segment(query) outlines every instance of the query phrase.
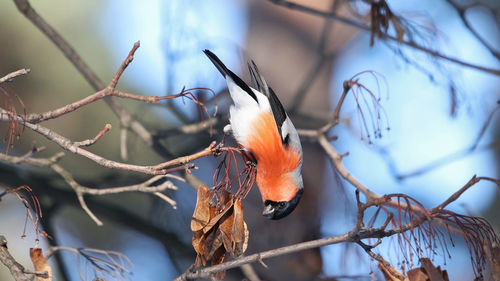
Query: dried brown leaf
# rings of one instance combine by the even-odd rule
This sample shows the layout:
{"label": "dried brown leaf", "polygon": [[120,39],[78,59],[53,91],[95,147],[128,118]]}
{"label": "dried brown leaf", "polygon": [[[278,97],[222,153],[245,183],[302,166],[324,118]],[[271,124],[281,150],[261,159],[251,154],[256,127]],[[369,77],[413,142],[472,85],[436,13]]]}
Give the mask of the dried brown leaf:
{"label": "dried brown leaf", "polygon": [[234,212],[234,207],[232,206],[229,211],[227,211],[225,215],[221,218],[221,222],[219,226],[224,246],[227,252],[232,253],[233,253],[233,244],[234,244],[233,240],[233,236]]}
{"label": "dried brown leaf", "polygon": [[52,279],[52,271],[50,266],[44,257],[40,248],[30,248],[30,257],[34,266],[35,271],[39,273],[47,272],[47,276],[46,278],[38,275],[36,277],[36,281],[51,281]]}
{"label": "dried brown leaf", "polygon": [[406,276],[404,280],[402,280],[395,275],[395,272],[397,275],[398,271],[392,266],[385,266],[382,262],[378,262],[378,267],[382,272],[386,281],[408,281],[408,277],[407,279]]}
{"label": "dried brown leaf", "polygon": [[407,272],[407,275],[409,279],[409,281],[427,281],[428,279],[428,277],[426,273],[420,268],[416,268]]}
{"label": "dried brown leaf", "polygon": [[223,243],[222,232],[219,230],[221,229],[217,229],[212,232],[210,232],[210,236],[209,234],[207,241],[205,243],[205,250],[206,248],[205,255],[206,255],[207,259],[213,258],[213,257],[215,253],[220,247],[224,248]]}
{"label": "dried brown leaf", "polygon": [[[210,219],[203,229],[205,233],[211,230],[216,224],[220,223],[223,216],[231,209],[232,209],[233,202],[232,197],[233,199],[233,195],[224,190],[222,190],[222,196],[219,197],[219,202],[218,206],[213,210],[215,210],[215,214],[210,213]],[[228,194],[227,196],[224,194]]]}
{"label": "dried brown leaf", "polygon": [[408,272],[408,276],[410,281],[449,281],[448,275],[446,270],[442,271],[440,267],[441,266],[435,267],[428,258],[422,258],[420,260],[422,267],[413,269]]}
{"label": "dried brown leaf", "polygon": [[[192,244],[197,254],[195,263],[195,267],[204,266],[211,260],[212,265],[220,264],[231,255],[236,256],[240,256],[247,249],[249,232],[243,218],[243,209],[241,200],[235,200],[233,194],[223,190],[216,190],[214,194],[210,194],[210,190],[205,187],[200,187],[198,191],[198,197],[191,225],[193,232]],[[219,280],[224,278],[225,272],[219,272],[214,277]]]}
{"label": "dried brown leaf", "polygon": [[492,273],[495,280],[500,280],[500,246],[496,244],[492,246],[492,253],[491,257],[492,261],[491,260],[492,266]]}
{"label": "dried brown leaf", "polygon": [[[204,249],[203,250],[205,239],[207,238],[203,235],[202,231],[198,231],[193,233],[192,243],[193,247],[197,254],[199,254],[203,253]],[[206,260],[204,263],[200,260],[200,261],[203,265],[206,264]],[[201,264],[197,265],[200,266]],[[198,263],[197,261],[196,264]]]}
{"label": "dried brown leaf", "polygon": [[422,265],[421,269],[424,269],[430,281],[448,281],[448,276],[446,270],[444,271],[441,270],[440,266],[436,267],[434,266],[430,260],[431,259],[425,258],[421,258],[420,261]]}
{"label": "dried brown leaf", "polygon": [[[227,253],[224,247],[220,247],[214,254],[212,260],[212,265],[215,265],[223,263],[227,255]],[[222,280],[223,279],[225,275],[225,271],[222,271],[215,274],[215,278],[218,280]]]}
{"label": "dried brown leaf", "polygon": [[234,204],[234,222],[232,232],[233,239],[234,243],[233,250],[233,255],[237,257],[242,255],[245,251],[248,244],[248,237],[249,233],[245,222],[244,222],[242,202],[240,200],[236,200]]}
{"label": "dried brown leaf", "polygon": [[210,199],[210,191],[206,186],[201,185],[198,189],[197,196],[197,201],[191,222],[191,230],[194,232],[201,230],[205,226],[207,225],[210,220],[210,207],[209,203]]}
{"label": "dried brown leaf", "polygon": [[194,267],[199,267],[204,266],[206,265],[206,261],[202,256],[198,254],[196,257]]}

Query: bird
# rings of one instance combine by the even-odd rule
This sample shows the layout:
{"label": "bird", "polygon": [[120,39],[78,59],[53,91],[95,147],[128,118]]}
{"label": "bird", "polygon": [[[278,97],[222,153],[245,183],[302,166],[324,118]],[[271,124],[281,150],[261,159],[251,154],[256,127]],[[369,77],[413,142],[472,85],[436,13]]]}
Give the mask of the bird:
{"label": "bird", "polygon": [[303,160],[303,153],[298,133],[292,122],[274,91],[266,82],[253,61],[248,63],[250,75],[255,88],[250,87],[238,76],[226,67],[220,59],[208,49],[202,50],[226,80],[229,92],[234,104],[230,106],[229,127],[231,132],[238,144],[250,153],[255,162],[257,171],[255,181],[260,192],[264,206],[262,215],[268,219],[277,220],[288,216],[297,206],[303,193],[304,186],[301,172]]}

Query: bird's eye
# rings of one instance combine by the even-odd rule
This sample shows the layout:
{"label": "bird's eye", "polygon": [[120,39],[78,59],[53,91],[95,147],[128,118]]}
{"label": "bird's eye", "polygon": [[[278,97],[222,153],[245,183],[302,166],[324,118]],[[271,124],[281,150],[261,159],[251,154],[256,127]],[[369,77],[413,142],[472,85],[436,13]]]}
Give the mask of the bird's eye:
{"label": "bird's eye", "polygon": [[289,145],[290,139],[290,134],[287,134],[284,139],[283,142],[283,144],[288,145]]}
{"label": "bird's eye", "polygon": [[286,202],[279,202],[279,208],[284,208],[286,206]]}

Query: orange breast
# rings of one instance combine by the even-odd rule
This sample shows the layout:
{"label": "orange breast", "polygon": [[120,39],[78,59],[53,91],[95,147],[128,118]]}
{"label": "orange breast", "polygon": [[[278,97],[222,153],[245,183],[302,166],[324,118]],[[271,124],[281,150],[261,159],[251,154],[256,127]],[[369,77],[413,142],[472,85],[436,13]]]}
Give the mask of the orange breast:
{"label": "orange breast", "polygon": [[289,201],[294,197],[298,189],[298,187],[288,173],[297,168],[300,162],[300,154],[293,148],[283,146],[280,135],[279,136],[275,121],[271,113],[263,112],[254,120],[252,132],[249,136],[247,143],[243,144],[255,157],[257,161],[257,175],[256,182],[259,188],[263,200],[282,201]]}

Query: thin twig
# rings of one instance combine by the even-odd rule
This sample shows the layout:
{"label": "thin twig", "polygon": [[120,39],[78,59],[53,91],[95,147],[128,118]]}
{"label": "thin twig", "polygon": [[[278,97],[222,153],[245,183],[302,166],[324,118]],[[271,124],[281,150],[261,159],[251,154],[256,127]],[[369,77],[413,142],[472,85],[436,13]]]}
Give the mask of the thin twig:
{"label": "thin twig", "polygon": [[478,134],[475,140],[471,146],[470,149],[470,151],[474,151],[477,147],[480,141],[484,135],[491,122],[493,119],[493,117],[495,114],[500,108],[500,99],[497,103],[496,107],[491,111]]}
{"label": "thin twig", "polygon": [[[134,266],[133,265],[129,258],[120,252],[104,250],[89,248],[75,248],[64,246],[56,246],[50,248],[45,255],[45,259],[49,259],[53,254],[59,251],[69,251],[75,253],[77,257],[81,256],[88,262],[92,265],[94,272],[98,272],[102,274],[108,274],[115,278],[119,275],[124,278],[124,274],[128,274],[132,273],[129,267]],[[98,257],[103,255],[105,258]],[[128,279],[123,278],[124,281]]]}
{"label": "thin twig", "polygon": [[[63,136],[49,129],[38,124],[34,124],[24,121],[23,117],[14,116],[9,112],[0,109],[1,114],[0,121],[9,122],[16,122],[22,124],[26,127],[42,135],[51,141],[57,144],[62,148],[73,153],[80,155],[89,159],[104,167],[138,172],[151,175],[160,175],[172,172],[173,171],[165,168],[181,163],[184,164],[197,158],[208,155],[209,153],[204,152],[200,155],[196,154],[193,156],[186,156],[178,158],[162,164],[160,164],[162,168],[158,168],[158,166],[143,166],[123,163],[110,160],[104,158],[80,147],[70,140]],[[193,168],[193,166],[191,167],[186,166],[185,168]]]}
{"label": "thin twig", "polygon": [[346,169],[342,163],[342,156],[337,151],[329,142],[325,135],[326,134],[319,134],[318,139],[318,143],[322,146],[324,150],[327,154],[333,165],[342,177],[362,192],[364,193],[367,198],[372,199],[378,198],[379,196],[370,190],[360,182]]}
{"label": "thin twig", "polygon": [[[101,99],[111,96],[153,103],[157,103],[161,100],[169,99],[173,99],[184,95],[188,95],[190,93],[183,91],[179,94],[160,97],[158,96],[144,96],[127,93],[115,90],[116,84],[126,68],[131,62],[136,51],[140,45],[138,41],[133,46],[129,53],[107,87],[97,92],[82,99],[53,110],[42,113],[33,113],[26,116],[25,121],[33,123],[38,123],[47,120],[56,118],[74,111],[86,105]],[[121,116],[122,121],[124,120],[128,120],[126,116]]]}
{"label": "thin twig", "polygon": [[[437,51],[422,46],[414,42],[403,40],[399,40],[399,38],[386,33],[381,33],[379,38],[390,40],[417,50],[422,51],[434,57],[440,58],[454,63],[463,66],[500,76],[500,70],[486,67],[466,62],[443,54]],[[292,9],[314,15],[326,18],[330,18],[338,21],[358,28],[365,31],[371,32],[371,27],[369,26],[354,20],[340,16],[336,14],[322,11],[309,7],[284,0],[268,0],[272,3]]]}
{"label": "thin twig", "polygon": [[484,180],[496,183],[500,190],[500,180],[495,179],[487,177],[476,177],[476,175],[474,175],[462,188],[455,192],[455,193],[442,203],[435,208],[438,209],[442,209],[459,198],[464,192],[477,183],[482,180]]}
{"label": "thin twig", "polygon": [[379,149],[380,154],[384,157],[387,164],[391,172],[396,179],[401,180],[421,175],[429,172],[435,170],[435,169],[453,162],[470,155],[472,152],[476,152],[494,149],[500,147],[500,140],[496,140],[484,145],[479,145],[480,141],[484,135],[489,125],[493,119],[494,114],[497,112],[500,106],[497,106],[490,114],[480,130],[476,138],[470,146],[454,152],[432,161],[420,167],[408,172],[403,173],[399,172],[394,161],[388,151],[382,148]]}
{"label": "thin twig", "polygon": [[[42,18],[36,12],[30,5],[28,0],[13,0],[19,11],[47,36],[61,51],[82,75],[92,87],[95,91],[99,91],[105,87],[105,85],[74,50],[68,42],[53,28]],[[155,141],[151,133],[114,98],[112,96],[104,100],[112,110],[119,118],[122,126],[129,129],[133,132],[148,146],[161,156],[165,158],[172,158],[172,153],[162,145]],[[185,176],[189,176],[189,184],[199,182],[195,175],[184,173]],[[199,185],[191,185],[196,189]]]}
{"label": "thin twig", "polygon": [[262,280],[258,275],[257,273],[251,264],[245,264],[240,267],[245,277],[250,281],[258,281]]}
{"label": "thin twig", "polygon": [[112,128],[111,124],[106,124],[104,128],[92,139],[88,139],[83,141],[75,142],[74,141],[74,145],[79,146],[88,146],[92,145],[96,142],[107,132]]}
{"label": "thin twig", "polygon": [[[81,206],[91,218],[95,221],[97,225],[102,225],[102,222],[95,216],[87,205],[84,198],[85,194],[97,196],[121,193],[126,192],[136,192],[151,193],[167,202],[174,208],[176,208],[176,202],[161,192],[162,192],[168,189],[177,190],[177,188],[171,181],[165,180],[166,177],[184,181],[184,179],[174,175],[161,175],[153,177],[142,183],[134,185],[120,187],[106,188],[101,189],[91,188],[81,185],[75,180],[71,174],[60,165],[56,163],[65,153],[59,153],[50,158],[27,158],[23,156],[20,157],[12,156],[0,153],[0,161],[18,164],[24,163],[25,164],[40,166],[48,166],[57,173],[72,187],[76,194]],[[155,183],[162,180],[165,181],[157,185],[152,185]]]}
{"label": "thin twig", "polygon": [[188,124],[175,128],[157,131],[152,134],[157,138],[164,138],[181,134],[195,134],[206,130],[218,124],[219,119],[215,117],[205,120],[196,123]]}
{"label": "thin twig", "polygon": [[[13,0],[19,11],[47,36],[61,51],[83,76],[96,92],[106,88],[104,84],[88,66],[67,41],[53,28],[42,18],[35,11],[27,0]],[[153,139],[149,131],[140,123],[115,99],[112,97],[104,100],[108,105],[124,124],[139,136],[147,145],[151,147],[163,157],[171,157],[171,153],[169,152],[163,147],[153,145]]]}
{"label": "thin twig", "polygon": [[25,75],[29,73],[30,71],[30,69],[21,69],[16,71],[15,71],[8,74],[3,77],[0,78],[0,84],[5,82],[9,82],[13,80],[15,78],[21,75]]}
{"label": "thin twig", "polygon": [[128,160],[128,156],[127,141],[128,137],[127,136],[128,131],[127,128],[123,127],[120,130],[120,155],[121,159],[125,161]]}
{"label": "thin twig", "polygon": [[31,157],[35,154],[41,151],[45,150],[45,148],[44,146],[40,147],[33,145],[32,149],[23,155],[19,157],[17,157],[15,161],[11,162],[15,164],[23,162],[27,159]]}
{"label": "thin twig", "polygon": [[[320,72],[326,62],[330,61],[335,56],[332,54],[328,54],[325,52],[330,32],[331,32],[334,21],[330,18],[326,18],[323,27],[321,35],[319,41],[317,51],[317,56],[316,61],[314,65],[309,72],[294,96],[290,112],[294,112],[298,110],[307,92]],[[333,1],[332,6],[332,13],[334,13],[338,7],[339,1]]]}
{"label": "thin twig", "polygon": [[162,170],[168,167],[183,165],[196,159],[210,155],[214,154],[215,152],[214,148],[215,150],[216,143],[214,140],[208,147],[201,151],[193,154],[177,158],[160,164],[155,166],[156,171],[157,170]]}
{"label": "thin twig", "polygon": [[[473,2],[468,5],[464,6],[459,5],[459,4],[452,0],[446,0],[456,11],[458,14],[464,25],[481,44],[488,49],[490,53],[498,59],[500,60],[500,52],[498,51],[476,31],[469,22],[469,21],[466,17],[466,12],[468,8],[472,7],[477,4],[479,4]],[[482,6],[486,6],[488,4],[484,3],[481,3]],[[491,12],[492,8],[491,7],[487,7]],[[499,27],[498,25],[497,28]]]}
{"label": "thin twig", "polygon": [[157,181],[161,180],[165,176],[156,176],[140,184],[133,185],[129,186],[100,189],[86,187],[76,182],[76,181],[70,173],[57,164],[53,164],[49,166],[56,172],[72,187],[76,194],[81,206],[97,225],[101,227],[102,222],[94,215],[87,205],[84,198],[84,194],[95,195],[103,195],[127,192],[136,192],[151,193],[161,198],[170,204],[175,208],[176,206],[176,202],[160,192],[164,191],[168,189],[176,190],[177,188],[172,182],[166,181],[156,186],[149,186]]}

